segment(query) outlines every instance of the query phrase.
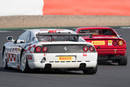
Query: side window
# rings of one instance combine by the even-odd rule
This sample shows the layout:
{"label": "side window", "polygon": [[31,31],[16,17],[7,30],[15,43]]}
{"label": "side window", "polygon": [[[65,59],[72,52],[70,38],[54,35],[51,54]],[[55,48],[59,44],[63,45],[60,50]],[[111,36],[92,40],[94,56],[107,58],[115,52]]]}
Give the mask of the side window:
{"label": "side window", "polygon": [[17,41],[18,41],[21,40],[19,41],[24,41],[26,43],[30,42],[30,35],[31,35],[30,31],[27,31],[25,32],[19,36],[18,40]]}
{"label": "side window", "polygon": [[30,32],[30,42],[36,41],[36,35],[35,37],[34,33]]}
{"label": "side window", "polygon": [[29,30],[26,34],[26,43],[32,42],[31,41],[31,32]]}
{"label": "side window", "polygon": [[20,35],[17,41],[20,40],[24,40],[24,37],[26,32],[24,32],[24,33]]}

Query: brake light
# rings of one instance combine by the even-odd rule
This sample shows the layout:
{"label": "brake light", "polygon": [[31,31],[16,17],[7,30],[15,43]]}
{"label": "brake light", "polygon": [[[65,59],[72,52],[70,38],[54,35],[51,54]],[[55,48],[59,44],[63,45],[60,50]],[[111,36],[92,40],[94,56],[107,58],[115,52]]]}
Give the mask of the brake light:
{"label": "brake light", "polygon": [[43,52],[47,52],[48,48],[47,47],[43,47],[42,50]]}
{"label": "brake light", "polygon": [[121,46],[123,45],[123,41],[121,39],[119,42],[118,40],[118,45]]}
{"label": "brake light", "polygon": [[123,45],[123,41],[121,40],[115,40],[114,42],[113,40],[113,45],[116,46],[122,46]]}
{"label": "brake light", "polygon": [[83,49],[84,52],[87,52],[88,51],[88,47],[86,46],[84,46]]}
{"label": "brake light", "polygon": [[117,41],[113,41],[113,45],[116,46],[118,45],[118,42]]}
{"label": "brake light", "polygon": [[50,30],[47,32],[52,33],[56,33],[56,30]]}
{"label": "brake light", "polygon": [[90,46],[89,48],[90,52],[92,52],[96,49],[94,47]]}
{"label": "brake light", "polygon": [[40,51],[41,53],[41,46],[40,48],[39,46],[35,48],[35,51],[39,53]]}

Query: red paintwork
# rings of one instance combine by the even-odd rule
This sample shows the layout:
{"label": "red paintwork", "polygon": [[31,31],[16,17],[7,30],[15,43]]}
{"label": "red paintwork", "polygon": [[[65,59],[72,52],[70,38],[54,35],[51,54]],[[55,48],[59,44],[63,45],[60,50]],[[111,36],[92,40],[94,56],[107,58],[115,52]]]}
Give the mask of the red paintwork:
{"label": "red paintwork", "polygon": [[[114,29],[106,27],[85,27],[83,28],[78,28],[77,27],[76,32],[79,33],[81,29],[82,30],[97,29],[108,29],[112,31],[112,32],[116,34],[114,35],[92,35],[92,38],[90,38],[87,36],[83,36],[84,39],[88,42],[92,43],[92,41],[105,41],[105,45],[94,45],[99,55],[116,55],[116,56],[120,55],[124,56],[126,53],[126,41],[122,38],[120,38],[118,34]],[[118,46],[114,46],[112,43],[112,45],[108,45],[108,40],[111,40],[113,42],[114,41],[118,41],[122,40],[123,41],[123,45],[122,46],[116,45]]]}

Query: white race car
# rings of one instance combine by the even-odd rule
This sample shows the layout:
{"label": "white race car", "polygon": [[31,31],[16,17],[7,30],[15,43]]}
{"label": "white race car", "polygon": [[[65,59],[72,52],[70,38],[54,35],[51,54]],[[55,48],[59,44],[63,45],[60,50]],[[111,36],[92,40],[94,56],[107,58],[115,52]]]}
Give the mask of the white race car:
{"label": "white race car", "polygon": [[27,30],[19,36],[17,40],[13,40],[13,38],[12,36],[8,36],[8,42],[4,44],[3,49],[2,56],[3,68],[7,68],[9,67],[18,69],[22,71],[23,72],[28,72],[32,69],[41,69],[45,70],[56,69],[77,70],[81,70],[85,73],[83,74],[95,74],[97,71],[97,54],[96,50],[92,44],[87,42],[81,37],[73,31],[65,29],[37,29],[33,30]]}

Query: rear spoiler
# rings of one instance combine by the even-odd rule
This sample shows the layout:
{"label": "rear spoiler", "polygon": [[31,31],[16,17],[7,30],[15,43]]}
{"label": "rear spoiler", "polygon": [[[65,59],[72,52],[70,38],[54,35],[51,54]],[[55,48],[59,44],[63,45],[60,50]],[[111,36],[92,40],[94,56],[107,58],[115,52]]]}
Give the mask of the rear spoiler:
{"label": "rear spoiler", "polygon": [[85,36],[89,36],[89,38],[92,38],[92,34],[90,33],[84,33],[86,34],[80,33],[76,34],[68,33],[39,33],[35,35],[38,36],[78,36],[78,37],[82,36],[80,37]]}

